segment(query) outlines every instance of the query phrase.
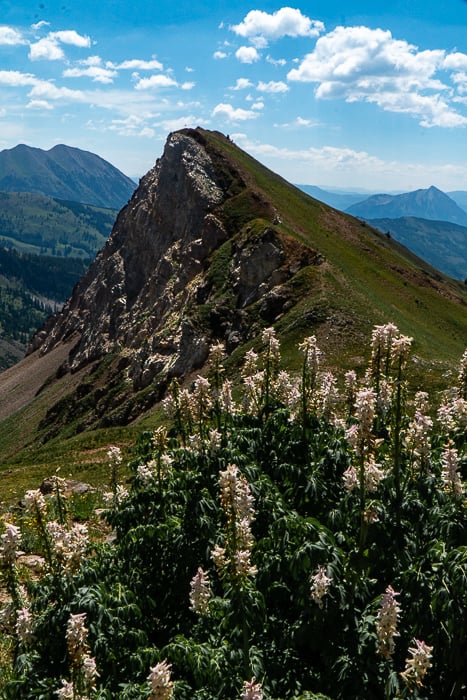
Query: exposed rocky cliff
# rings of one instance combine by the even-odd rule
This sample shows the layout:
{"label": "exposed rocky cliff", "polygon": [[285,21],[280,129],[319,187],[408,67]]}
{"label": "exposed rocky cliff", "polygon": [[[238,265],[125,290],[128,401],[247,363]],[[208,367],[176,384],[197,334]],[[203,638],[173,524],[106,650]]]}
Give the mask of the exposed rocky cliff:
{"label": "exposed rocky cliff", "polygon": [[[78,400],[90,392],[94,398],[86,403],[86,423],[96,419],[126,421],[141,409],[141,402],[149,404],[161,396],[171,377],[182,377],[204,364],[212,341],[223,340],[230,351],[256,333],[260,323],[271,323],[294,303],[288,281],[304,266],[321,263],[321,256],[279,230],[280,221],[274,208],[219,151],[211,149],[201,130],[185,130],[170,135],[161,158],[143,178],[128,205],[120,212],[109,240],[58,315],[50,319],[32,341],[29,352],[48,353],[60,343],[74,341],[71,352],[57,374],[74,372],[87,366],[93,370],[93,383],[84,381],[76,396],[65,405],[54,407],[46,419],[50,422],[55,414],[78,411]],[[105,364],[105,392],[94,380]],[[140,392],[136,409],[134,399],[127,395]],[[150,388],[142,400],[141,389]]]}

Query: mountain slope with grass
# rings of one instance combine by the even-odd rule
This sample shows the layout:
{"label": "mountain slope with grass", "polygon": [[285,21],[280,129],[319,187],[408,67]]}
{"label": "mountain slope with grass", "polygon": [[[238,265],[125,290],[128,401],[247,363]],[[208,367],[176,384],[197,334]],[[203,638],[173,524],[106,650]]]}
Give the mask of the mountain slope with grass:
{"label": "mountain slope with grass", "polygon": [[390,218],[369,220],[369,224],[393,236],[399,241],[436,268],[456,279],[463,280],[467,279],[467,227],[443,221],[436,221],[413,217],[402,217],[397,219]]}
{"label": "mountain slope with grass", "polygon": [[129,200],[136,186],[134,182],[111,164],[93,153],[76,148],[60,144],[47,151],[21,144],[13,148],[0,151],[0,191],[15,192],[28,192],[45,195],[50,197],[96,205],[96,206],[119,209]]}
{"label": "mountain slope with grass", "polygon": [[[224,342],[232,381],[236,381],[239,359],[247,349],[255,347],[264,327],[273,325],[281,339],[285,366],[292,370],[300,365],[298,345],[306,335],[315,334],[331,368],[363,368],[366,360],[365,341],[374,325],[390,320],[414,339],[414,376],[438,386],[464,351],[467,316],[467,291],[463,285],[442,275],[393,240],[360,221],[316,201],[254,160],[221,133],[189,128],[169,135],[162,157],[143,179],[128,205],[119,214],[108,242],[97,256],[60,313],[49,319],[30,345],[27,368],[53,353],[49,382],[36,381],[36,397],[15,408],[15,416],[5,415],[0,452],[24,460],[37,441],[50,445],[92,430],[106,431],[137,424],[156,407],[174,378],[186,383],[204,369],[212,343]],[[0,377],[0,398],[6,381],[22,386],[22,362]],[[59,351],[66,343],[66,357]]]}

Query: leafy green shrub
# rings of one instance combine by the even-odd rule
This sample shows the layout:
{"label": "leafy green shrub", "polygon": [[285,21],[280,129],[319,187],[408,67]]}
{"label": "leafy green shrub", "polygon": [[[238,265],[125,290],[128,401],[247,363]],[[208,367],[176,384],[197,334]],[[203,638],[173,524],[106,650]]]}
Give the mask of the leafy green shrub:
{"label": "leafy green shrub", "polygon": [[[24,591],[19,588],[15,549],[5,533],[2,539],[3,570],[15,605],[1,618],[15,640],[13,678],[4,689],[4,698],[96,698],[202,700],[290,700],[466,697],[467,681],[464,653],[467,643],[467,525],[464,484],[467,475],[465,382],[467,354],[463,356],[457,386],[446,394],[435,418],[426,395],[407,396],[406,380],[410,343],[390,324],[374,329],[370,367],[363,380],[348,372],[339,390],[336,378],[321,369],[321,356],[313,337],[304,342],[303,376],[295,379],[280,370],[280,349],[271,328],[263,334],[265,349],[260,357],[250,350],[245,362],[242,407],[232,401],[230,384],[223,376],[220,347],[214,348],[211,378],[198,377],[191,392],[176,386],[164,403],[172,425],[143,434],[134,449],[130,493],[118,481],[119,449],[110,448],[111,479],[106,519],[113,532],[112,542],[89,546],[88,556],[72,567],[74,523],[64,521],[59,540],[52,538],[58,527],[42,523],[47,567],[44,577]],[[80,622],[81,646],[72,646],[70,629]],[[30,636],[24,633],[25,609],[30,617]]]}

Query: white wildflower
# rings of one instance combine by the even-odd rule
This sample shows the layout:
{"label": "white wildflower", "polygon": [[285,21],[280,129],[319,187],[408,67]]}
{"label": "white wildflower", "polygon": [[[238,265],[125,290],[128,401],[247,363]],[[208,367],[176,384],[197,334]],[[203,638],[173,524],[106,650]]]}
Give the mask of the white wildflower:
{"label": "white wildflower", "polygon": [[200,566],[190,584],[190,609],[194,612],[200,615],[205,615],[208,613],[209,603],[211,596],[210,580],[208,575]]}
{"label": "white wildflower", "polygon": [[241,700],[263,700],[263,693],[261,683],[256,683],[256,678],[254,677],[249,681],[244,681],[243,690]]}
{"label": "white wildflower", "polygon": [[310,595],[313,601],[317,603],[321,609],[323,606],[323,597],[327,594],[333,579],[327,576],[325,567],[319,566],[315,574],[311,576],[311,582]]}
{"label": "white wildflower", "polygon": [[389,585],[384,593],[381,597],[380,605],[376,620],[376,631],[378,642],[377,652],[388,658],[393,654],[395,645],[394,637],[399,636],[397,629],[397,624],[399,619],[400,609],[396,600],[396,596],[400,595]]}
{"label": "white wildflower", "polygon": [[406,659],[406,667],[404,671],[400,673],[401,677],[410,688],[415,684],[418,687],[423,686],[424,678],[432,664],[431,661],[433,647],[420,640],[413,639],[415,646],[409,648],[410,657]]}
{"label": "white wildflower", "polygon": [[171,665],[165,660],[158,663],[153,667],[150,667],[150,672],[147,678],[149,683],[151,695],[148,700],[168,700],[172,697],[174,684],[171,678]]}

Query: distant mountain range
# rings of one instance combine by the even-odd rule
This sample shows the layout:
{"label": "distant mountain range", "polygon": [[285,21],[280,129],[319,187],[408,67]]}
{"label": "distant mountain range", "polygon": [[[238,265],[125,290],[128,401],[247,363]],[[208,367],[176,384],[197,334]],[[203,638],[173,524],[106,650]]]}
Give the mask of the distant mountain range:
{"label": "distant mountain range", "polygon": [[95,205],[119,210],[128,201],[136,187],[133,181],[112,165],[95,154],[65,145],[57,145],[47,151],[21,144],[13,148],[0,151],[0,191],[13,192],[27,192],[45,195],[49,197]]}
{"label": "distant mountain range", "polygon": [[439,221],[446,221],[467,227],[467,212],[460,208],[456,202],[436,187],[433,186],[427,189],[422,189],[412,192],[395,195],[377,194],[350,206],[346,209],[347,213],[357,217],[367,219],[413,217]]}
{"label": "distant mountain range", "polygon": [[104,245],[110,233],[118,211],[127,203],[136,187],[134,182],[109,163],[94,154],[64,145],[56,146],[48,151],[21,145],[0,152],[0,370],[15,363],[23,356],[31,336],[52,312],[57,310],[71,293],[74,285],[83,274],[90,261]]}
{"label": "distant mountain range", "polygon": [[300,189],[316,199],[323,202],[328,205],[340,210],[344,211],[353,204],[360,202],[369,195],[358,193],[349,193],[331,192],[313,185],[304,185],[297,185]]}
{"label": "distant mountain range", "polygon": [[445,193],[433,186],[411,192],[394,195],[388,194],[360,195],[356,193],[335,193],[310,185],[299,185],[301,189],[317,199],[335,208],[367,221],[380,230],[387,233],[442,272],[457,279],[464,280],[467,276],[467,191],[456,191]]}

